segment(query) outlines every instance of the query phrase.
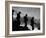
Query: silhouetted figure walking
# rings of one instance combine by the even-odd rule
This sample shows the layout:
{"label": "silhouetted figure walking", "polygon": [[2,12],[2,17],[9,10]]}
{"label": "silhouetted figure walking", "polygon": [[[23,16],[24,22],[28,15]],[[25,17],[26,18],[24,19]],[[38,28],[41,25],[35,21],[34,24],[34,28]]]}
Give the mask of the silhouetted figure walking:
{"label": "silhouetted figure walking", "polygon": [[28,22],[27,13],[24,17],[25,28],[26,26],[27,28],[27,20]]}
{"label": "silhouetted figure walking", "polygon": [[34,17],[32,17],[31,22],[32,30],[34,30]]}
{"label": "silhouetted figure walking", "polygon": [[16,20],[17,18],[17,27],[18,29],[16,30],[19,30],[20,24],[20,16],[21,12],[20,11],[17,15]]}

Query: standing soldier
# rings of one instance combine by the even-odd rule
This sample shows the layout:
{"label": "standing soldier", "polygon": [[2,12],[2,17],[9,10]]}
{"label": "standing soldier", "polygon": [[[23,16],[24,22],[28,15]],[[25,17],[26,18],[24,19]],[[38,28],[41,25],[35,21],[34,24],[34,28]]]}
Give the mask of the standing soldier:
{"label": "standing soldier", "polygon": [[27,13],[24,17],[25,28],[26,26],[27,28],[27,20],[28,22]]}
{"label": "standing soldier", "polygon": [[32,30],[34,30],[34,17],[32,17],[31,22]]}
{"label": "standing soldier", "polygon": [[18,12],[16,19],[17,19],[17,27],[19,31],[20,23],[20,16],[21,12],[19,10],[19,14]]}

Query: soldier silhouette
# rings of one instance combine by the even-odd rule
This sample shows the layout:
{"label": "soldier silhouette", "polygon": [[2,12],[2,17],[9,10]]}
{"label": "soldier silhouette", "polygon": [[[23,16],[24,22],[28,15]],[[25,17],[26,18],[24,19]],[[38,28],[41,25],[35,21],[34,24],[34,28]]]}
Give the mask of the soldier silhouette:
{"label": "soldier silhouette", "polygon": [[34,30],[34,17],[32,17],[31,22],[32,30]]}
{"label": "soldier silhouette", "polygon": [[16,27],[15,22],[13,16],[14,14],[14,10],[12,10],[12,31],[15,31],[15,25]]}
{"label": "soldier silhouette", "polygon": [[21,13],[20,10],[18,14],[17,12],[17,18],[16,16],[17,22],[17,27],[18,29],[16,30],[19,30],[20,24],[20,15]]}
{"label": "soldier silhouette", "polygon": [[12,10],[12,16],[14,14],[14,10]]}
{"label": "soldier silhouette", "polygon": [[27,20],[28,22],[27,13],[24,17],[25,28],[26,26],[27,28]]}

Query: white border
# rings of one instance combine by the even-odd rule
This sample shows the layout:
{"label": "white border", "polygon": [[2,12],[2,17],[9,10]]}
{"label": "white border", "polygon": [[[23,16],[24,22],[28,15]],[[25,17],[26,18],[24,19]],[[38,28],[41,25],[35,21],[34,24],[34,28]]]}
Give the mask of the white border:
{"label": "white border", "polygon": [[[37,5],[28,5],[16,4],[10,4],[10,13],[9,11],[10,15],[10,19],[9,28],[9,34],[21,34],[32,33],[43,33],[43,6]],[[12,31],[12,9],[13,5],[15,7],[29,7],[40,8],[40,26],[41,30],[39,31],[40,30],[36,31]]]}

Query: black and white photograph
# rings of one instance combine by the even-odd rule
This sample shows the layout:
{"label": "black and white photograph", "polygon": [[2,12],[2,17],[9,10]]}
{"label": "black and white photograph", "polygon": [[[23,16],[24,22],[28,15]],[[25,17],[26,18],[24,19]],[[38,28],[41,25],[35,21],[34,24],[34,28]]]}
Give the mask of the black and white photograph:
{"label": "black and white photograph", "polygon": [[42,20],[43,16],[42,18],[43,14],[42,10],[43,10],[42,6],[38,5],[28,5],[24,4],[26,5],[20,4],[11,4],[10,7],[10,19],[9,32],[11,34],[19,34],[32,33],[42,33],[43,31],[43,18]]}
{"label": "black and white photograph", "polygon": [[40,30],[40,8],[27,7],[12,7],[12,31],[26,31],[30,30],[28,31],[37,30],[35,31]]}

